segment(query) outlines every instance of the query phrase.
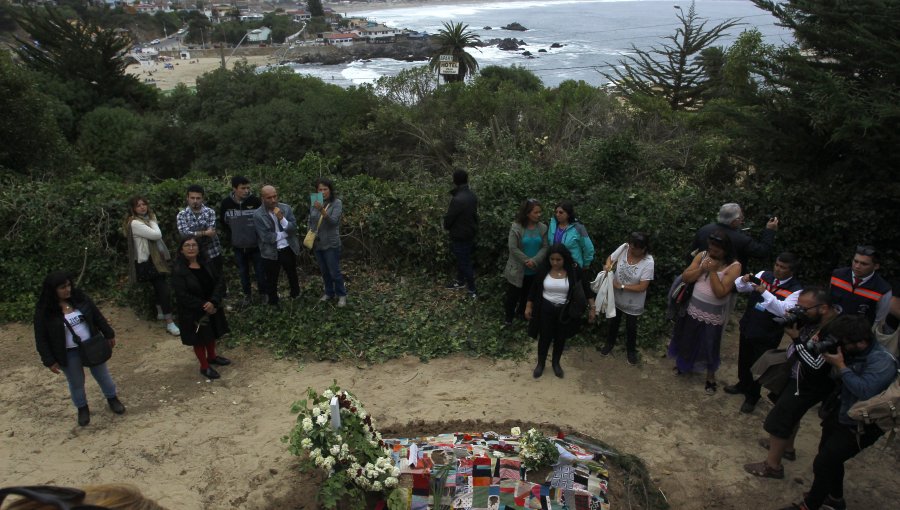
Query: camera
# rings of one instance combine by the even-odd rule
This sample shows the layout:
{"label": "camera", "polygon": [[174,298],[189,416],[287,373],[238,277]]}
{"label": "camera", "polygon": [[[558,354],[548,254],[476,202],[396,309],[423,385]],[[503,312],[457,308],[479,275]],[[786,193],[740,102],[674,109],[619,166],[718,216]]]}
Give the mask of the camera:
{"label": "camera", "polygon": [[832,335],[827,335],[824,340],[817,342],[810,340],[805,344],[806,350],[815,355],[820,355],[825,353],[836,354],[838,346],[841,344],[840,340]]}
{"label": "camera", "polygon": [[760,285],[762,282],[759,278],[754,275],[750,274],[748,278],[749,281],[756,285]]}
{"label": "camera", "polygon": [[773,319],[776,323],[783,325],[785,327],[790,327],[802,322],[807,318],[806,310],[798,305],[785,311],[783,317],[777,317]]}

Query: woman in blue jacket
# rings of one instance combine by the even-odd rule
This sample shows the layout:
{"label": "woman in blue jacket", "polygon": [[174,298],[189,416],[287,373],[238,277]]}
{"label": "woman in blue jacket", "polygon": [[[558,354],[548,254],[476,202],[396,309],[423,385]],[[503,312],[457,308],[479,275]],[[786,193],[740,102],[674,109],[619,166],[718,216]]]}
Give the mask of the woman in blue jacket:
{"label": "woman in blue jacket", "polygon": [[562,201],[556,207],[547,232],[548,241],[549,245],[562,244],[567,248],[580,274],[580,278],[586,296],[588,296],[590,307],[594,304],[593,294],[590,289],[590,282],[594,279],[587,271],[594,257],[595,248],[585,227],[576,217],[572,203],[568,201]]}

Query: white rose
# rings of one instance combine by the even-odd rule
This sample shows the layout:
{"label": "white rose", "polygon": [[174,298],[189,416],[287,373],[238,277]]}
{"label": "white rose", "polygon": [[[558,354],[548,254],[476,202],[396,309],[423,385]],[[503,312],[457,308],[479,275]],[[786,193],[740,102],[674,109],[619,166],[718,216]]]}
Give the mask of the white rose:
{"label": "white rose", "polygon": [[341,452],[346,453],[349,451],[348,445],[346,444],[342,444],[340,448]]}
{"label": "white rose", "polygon": [[377,491],[378,491],[382,490],[382,486],[381,482],[377,481],[375,481],[372,485],[372,490]]}
{"label": "white rose", "polygon": [[330,400],[333,396],[334,398],[334,393],[329,389],[323,393],[323,397],[326,399]]}
{"label": "white rose", "polygon": [[392,471],[392,476],[395,477],[399,477],[401,471],[399,468],[395,467],[394,467]]}
{"label": "white rose", "polygon": [[307,417],[302,420],[302,427],[305,432],[307,432],[311,431],[313,427],[313,423],[311,419]]}
{"label": "white rose", "polygon": [[511,430],[511,435],[515,436],[519,436],[521,435],[521,431],[520,427],[513,427]]}
{"label": "white rose", "polygon": [[316,419],[316,423],[321,426],[322,425],[324,425],[327,421],[327,417],[324,415],[319,415]]}
{"label": "white rose", "polygon": [[323,412],[318,407],[314,407],[312,410],[313,417],[314,416],[318,416]]}
{"label": "white rose", "polygon": [[338,445],[333,445],[329,450],[331,454],[335,456],[339,454],[341,450],[340,446]]}
{"label": "white rose", "polygon": [[384,483],[385,487],[389,488],[394,487],[398,484],[398,479],[394,477],[388,477],[385,481]]}
{"label": "white rose", "polygon": [[304,438],[301,442],[301,446],[307,449],[309,449],[312,445],[312,441],[308,438]]}

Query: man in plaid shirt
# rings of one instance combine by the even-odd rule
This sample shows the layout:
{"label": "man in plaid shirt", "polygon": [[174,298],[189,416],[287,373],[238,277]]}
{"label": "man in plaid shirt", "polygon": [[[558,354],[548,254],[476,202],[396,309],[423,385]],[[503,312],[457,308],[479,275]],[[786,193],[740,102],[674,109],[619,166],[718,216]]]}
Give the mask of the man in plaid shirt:
{"label": "man in plaid shirt", "polygon": [[177,227],[181,237],[194,236],[200,245],[203,254],[217,275],[221,275],[223,267],[222,247],[216,231],[216,214],[214,210],[204,205],[205,190],[201,185],[193,184],[187,188],[187,207],[177,215]]}

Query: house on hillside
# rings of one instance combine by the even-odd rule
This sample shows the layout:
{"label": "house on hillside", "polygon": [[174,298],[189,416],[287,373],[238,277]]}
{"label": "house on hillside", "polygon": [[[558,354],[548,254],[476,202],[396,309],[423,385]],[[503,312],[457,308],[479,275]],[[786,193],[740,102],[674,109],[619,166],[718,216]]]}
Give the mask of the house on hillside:
{"label": "house on hillside", "polygon": [[350,33],[329,32],[322,35],[323,42],[327,45],[340,46],[347,46],[352,45],[357,38],[356,34]]}
{"label": "house on hillside", "polygon": [[311,19],[311,15],[308,11],[297,9],[299,10],[292,10],[286,11],[287,15],[291,16],[292,21],[297,22],[307,21]]}
{"label": "house on hillside", "polygon": [[393,42],[400,31],[396,29],[388,27],[384,25],[376,25],[372,26],[367,26],[363,28],[359,28],[359,36],[370,43],[384,43]]}

